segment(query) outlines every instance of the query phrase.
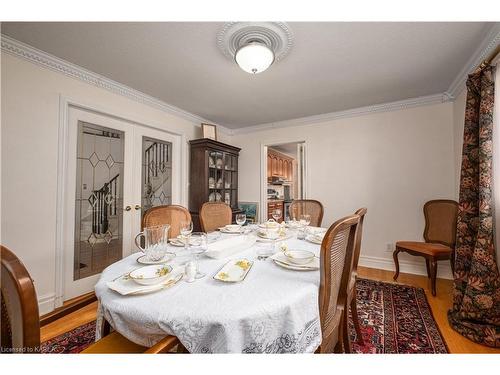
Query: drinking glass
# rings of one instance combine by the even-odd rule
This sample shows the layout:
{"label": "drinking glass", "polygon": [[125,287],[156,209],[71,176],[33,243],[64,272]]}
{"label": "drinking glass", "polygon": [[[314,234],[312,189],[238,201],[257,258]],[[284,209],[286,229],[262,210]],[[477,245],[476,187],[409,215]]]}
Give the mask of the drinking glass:
{"label": "drinking glass", "polygon": [[188,249],[190,240],[190,236],[193,230],[193,225],[192,221],[182,221],[181,223],[180,232],[182,236],[182,240],[183,240],[185,246],[184,246],[186,250]]}
{"label": "drinking glass", "polygon": [[300,225],[306,227],[310,224],[311,220],[311,216],[308,214],[302,214],[301,216],[300,214],[299,221]]}
{"label": "drinking glass", "polygon": [[237,214],[236,217],[236,223],[241,226],[243,226],[245,224],[246,220],[246,214]]}
{"label": "drinking glass", "polygon": [[281,209],[274,209],[272,212],[272,216],[277,223],[278,221],[281,217],[282,213]]}
{"label": "drinking glass", "polygon": [[190,249],[193,256],[193,261],[196,266],[197,272],[195,276],[196,279],[202,278],[206,276],[206,273],[200,272],[198,262],[198,256],[204,253],[208,250],[207,239],[207,234],[204,232],[193,232],[190,236]]}

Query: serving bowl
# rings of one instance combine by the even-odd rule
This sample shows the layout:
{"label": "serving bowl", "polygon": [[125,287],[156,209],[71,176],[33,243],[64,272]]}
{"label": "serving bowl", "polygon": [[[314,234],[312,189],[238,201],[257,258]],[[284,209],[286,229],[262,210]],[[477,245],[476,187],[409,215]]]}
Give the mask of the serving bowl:
{"label": "serving bowl", "polygon": [[303,250],[288,250],[283,253],[289,262],[295,264],[300,265],[304,265],[309,263],[314,259],[315,255],[315,254],[309,251]]}
{"label": "serving bowl", "polygon": [[171,266],[163,264],[153,265],[142,267],[130,272],[129,276],[132,280],[141,285],[154,285],[160,283],[169,277],[172,270]]}

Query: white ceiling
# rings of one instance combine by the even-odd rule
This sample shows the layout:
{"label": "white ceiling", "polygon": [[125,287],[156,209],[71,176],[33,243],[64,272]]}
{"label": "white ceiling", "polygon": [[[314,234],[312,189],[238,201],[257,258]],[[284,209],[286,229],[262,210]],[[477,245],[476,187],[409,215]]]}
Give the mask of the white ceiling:
{"label": "white ceiling", "polygon": [[189,112],[230,128],[236,128],[309,116],[445,92],[492,27],[491,23],[287,23],[294,36],[294,44],[288,56],[259,75],[251,75],[242,71],[217,48],[216,37],[224,23],[185,22],[147,23],[2,23],[2,33],[49,53],[136,89]]}

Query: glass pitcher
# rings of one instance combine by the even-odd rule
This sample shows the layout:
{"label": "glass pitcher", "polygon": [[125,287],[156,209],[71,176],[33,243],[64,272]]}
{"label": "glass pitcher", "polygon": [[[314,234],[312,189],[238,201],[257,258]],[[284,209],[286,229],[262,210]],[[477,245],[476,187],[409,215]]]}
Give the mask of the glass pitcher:
{"label": "glass pitcher", "polygon": [[[145,253],[148,260],[153,261],[158,261],[162,259],[165,255],[167,251],[168,238],[168,234],[170,227],[169,223],[164,225],[161,225],[149,227],[144,228],[143,231],[136,235],[135,239],[135,243],[138,248]],[[140,240],[141,236],[144,237],[145,248],[140,245]]]}

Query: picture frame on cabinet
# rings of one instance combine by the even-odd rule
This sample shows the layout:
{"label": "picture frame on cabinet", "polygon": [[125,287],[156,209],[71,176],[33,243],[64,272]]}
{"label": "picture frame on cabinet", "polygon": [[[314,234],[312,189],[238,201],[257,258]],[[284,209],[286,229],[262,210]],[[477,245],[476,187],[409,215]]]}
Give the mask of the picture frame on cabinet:
{"label": "picture frame on cabinet", "polygon": [[254,223],[258,222],[258,202],[238,202],[238,206],[245,214],[247,219],[247,223],[252,221]]}
{"label": "picture frame on cabinet", "polygon": [[216,126],[217,125],[201,123],[203,139],[204,138],[206,138],[211,139],[217,141],[217,130]]}

